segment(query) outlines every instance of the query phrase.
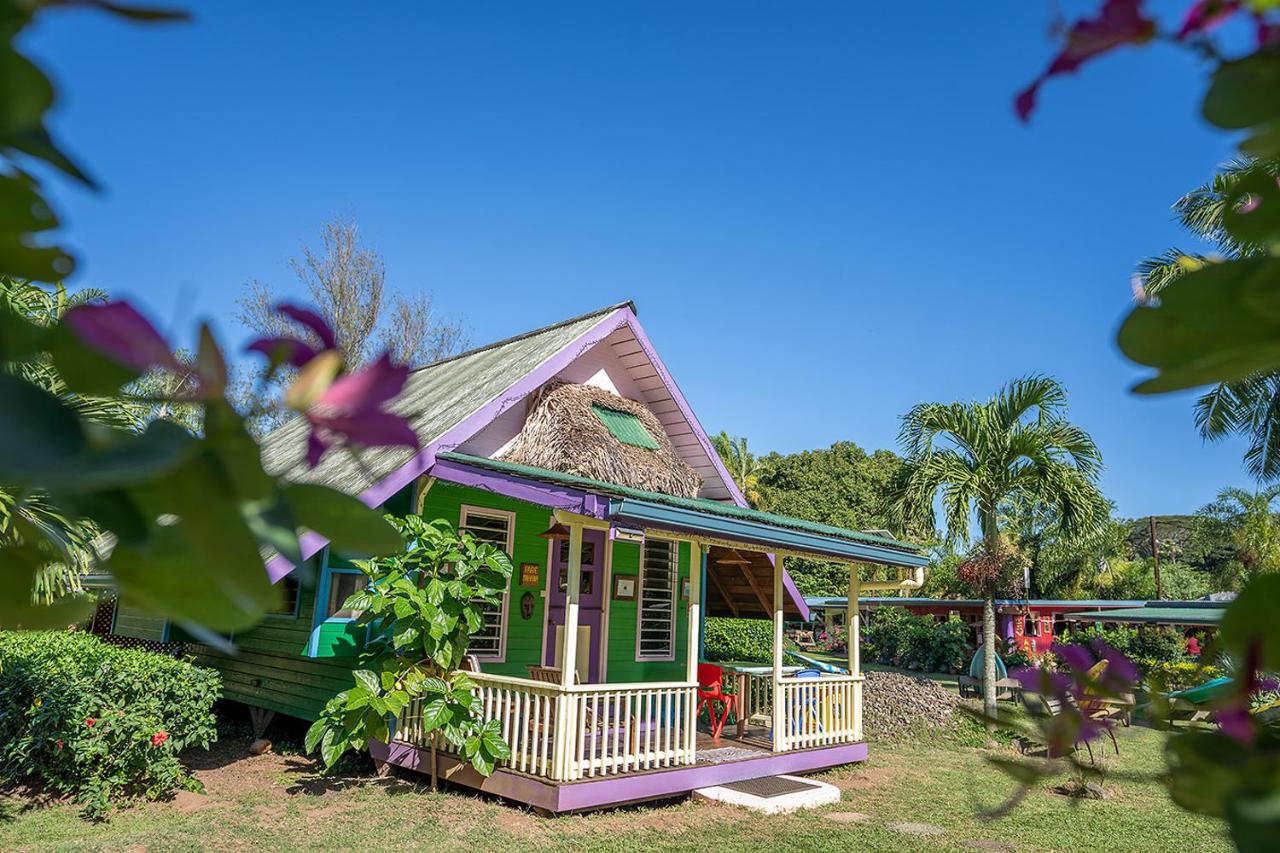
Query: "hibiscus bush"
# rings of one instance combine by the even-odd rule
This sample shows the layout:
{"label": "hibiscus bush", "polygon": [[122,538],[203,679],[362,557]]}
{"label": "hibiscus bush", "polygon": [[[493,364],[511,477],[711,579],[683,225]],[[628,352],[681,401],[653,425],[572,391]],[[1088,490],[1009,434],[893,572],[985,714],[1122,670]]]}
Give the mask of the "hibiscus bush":
{"label": "hibiscus bush", "polygon": [[709,661],[725,661],[763,663],[772,663],[773,625],[771,621],[762,619],[716,618],[707,618],[705,625],[704,656]]}
{"label": "hibiscus bush", "polygon": [[113,805],[134,798],[156,799],[178,789],[198,790],[199,784],[178,760],[178,752],[189,746],[206,747],[217,737],[212,707],[220,692],[220,678],[216,671],[156,653],[118,648],[80,632],[0,632],[0,775],[7,783],[30,783],[77,800],[88,816],[103,816]]}

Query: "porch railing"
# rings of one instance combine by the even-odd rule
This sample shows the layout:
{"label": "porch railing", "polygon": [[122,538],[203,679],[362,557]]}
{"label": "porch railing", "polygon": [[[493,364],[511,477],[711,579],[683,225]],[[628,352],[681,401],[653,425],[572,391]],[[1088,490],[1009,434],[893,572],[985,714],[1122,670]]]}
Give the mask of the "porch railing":
{"label": "porch railing", "polygon": [[[472,673],[484,720],[500,720],[503,738],[511,748],[511,757],[499,763],[502,767],[559,782],[693,764],[695,760],[695,727],[696,684],[677,682],[561,686],[522,678]],[[432,739],[422,731],[420,703],[414,702],[406,710],[397,726],[396,740],[426,748]],[[437,740],[437,748],[447,753],[450,747],[442,740]]]}
{"label": "porch railing", "polygon": [[848,676],[824,676],[820,678],[783,678],[776,685],[774,707],[781,707],[782,713],[774,718],[782,723],[774,726],[775,750],[784,751],[852,742],[861,739],[861,707],[862,677]]}

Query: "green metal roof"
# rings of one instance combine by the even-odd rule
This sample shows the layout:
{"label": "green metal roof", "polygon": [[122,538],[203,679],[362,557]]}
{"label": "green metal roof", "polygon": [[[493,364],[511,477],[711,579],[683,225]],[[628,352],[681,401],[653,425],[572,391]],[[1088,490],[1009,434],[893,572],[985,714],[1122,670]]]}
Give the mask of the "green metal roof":
{"label": "green metal roof", "polygon": [[1225,608],[1218,606],[1195,606],[1172,605],[1168,606],[1149,606],[1109,610],[1087,611],[1067,614],[1066,618],[1072,620],[1117,622],[1139,624],[1159,624],[1205,626],[1217,626],[1221,621]]}
{"label": "green metal roof", "polygon": [[[521,477],[558,484],[622,499],[611,503],[611,514],[646,515],[651,521],[657,518],[656,507],[739,522],[753,527],[721,530],[727,535],[756,534],[751,538],[762,539],[767,535],[759,528],[772,528],[820,537],[828,541],[792,539],[789,546],[797,550],[814,550],[836,556],[909,566],[924,565],[927,561],[919,547],[898,541],[846,529],[705,499],[680,497],[645,491],[594,479],[484,457],[448,452],[439,454],[438,458]],[[677,525],[682,521],[699,524],[699,529],[711,529],[707,521],[672,515],[665,522]],[[840,549],[828,540],[838,540],[865,546],[860,549]],[[775,536],[768,540],[780,545],[788,545]]]}
{"label": "green metal roof", "polygon": [[624,444],[657,451],[659,444],[634,414],[598,404],[592,404],[593,413],[616,439]]}

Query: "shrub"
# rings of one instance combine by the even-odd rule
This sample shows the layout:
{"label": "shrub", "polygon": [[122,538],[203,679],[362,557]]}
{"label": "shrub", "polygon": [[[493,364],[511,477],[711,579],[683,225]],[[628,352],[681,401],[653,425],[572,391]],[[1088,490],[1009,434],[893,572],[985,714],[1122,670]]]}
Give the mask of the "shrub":
{"label": "shrub", "polygon": [[1182,632],[1174,628],[1166,626],[1143,625],[1139,627],[1128,653],[1133,657],[1171,663],[1185,661],[1187,657],[1185,637]]}
{"label": "shrub", "polygon": [[32,780],[80,802],[88,816],[103,816],[113,803],[134,797],[156,798],[179,788],[198,790],[199,786],[177,759],[177,752],[188,746],[206,747],[217,735],[212,707],[220,691],[220,678],[216,672],[162,655],[112,646],[80,632],[0,632],[0,774],[9,781]]}
{"label": "shrub", "polygon": [[724,618],[707,618],[705,625],[705,640],[704,653],[707,661],[735,661],[768,663],[772,661],[773,625],[770,621],[754,619]]}
{"label": "shrub", "polygon": [[817,650],[825,653],[836,654],[847,652],[847,632],[844,626],[834,626],[830,631],[822,630],[815,639]]}
{"label": "shrub", "polygon": [[1085,627],[1069,629],[1061,635],[1058,642],[1064,645],[1089,645],[1096,639],[1101,639],[1113,648],[1127,656],[1131,655],[1133,644],[1137,636],[1137,631],[1133,628],[1122,625],[1111,628],[1104,627],[1096,623],[1092,623]]}
{"label": "shrub", "polygon": [[964,668],[971,652],[968,626],[960,619],[950,619],[940,622],[932,617],[915,615],[901,608],[883,608],[877,611],[875,619],[866,632],[867,640],[864,644],[864,652],[881,663],[914,670],[934,672],[954,672]]}
{"label": "shrub", "polygon": [[1197,686],[1209,680],[1223,676],[1225,672],[1216,666],[1199,664],[1186,661],[1169,662],[1142,658],[1132,658],[1134,662],[1144,674],[1147,686],[1153,688],[1163,685],[1164,689],[1170,691],[1179,690]]}

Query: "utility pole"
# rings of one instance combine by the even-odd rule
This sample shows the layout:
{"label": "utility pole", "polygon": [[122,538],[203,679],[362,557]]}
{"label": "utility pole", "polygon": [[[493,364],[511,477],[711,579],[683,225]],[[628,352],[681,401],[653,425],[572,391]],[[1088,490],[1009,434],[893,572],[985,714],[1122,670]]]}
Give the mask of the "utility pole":
{"label": "utility pole", "polygon": [[1154,564],[1154,576],[1156,595],[1157,600],[1163,600],[1160,566],[1160,561],[1158,543],[1156,537],[1156,532],[1154,516],[1149,516],[1149,534]]}

